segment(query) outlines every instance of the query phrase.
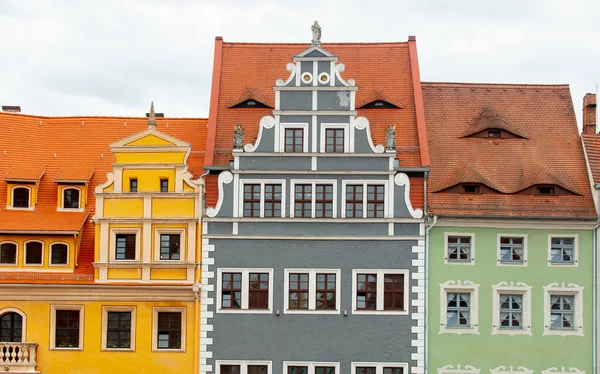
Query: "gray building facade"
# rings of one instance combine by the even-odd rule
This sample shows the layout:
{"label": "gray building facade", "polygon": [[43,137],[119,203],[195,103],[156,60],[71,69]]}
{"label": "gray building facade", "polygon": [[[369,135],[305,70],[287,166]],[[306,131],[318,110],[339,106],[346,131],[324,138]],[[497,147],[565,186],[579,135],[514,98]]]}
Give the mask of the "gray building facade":
{"label": "gray building facade", "polygon": [[207,208],[203,221],[203,265],[201,327],[201,371],[218,373],[361,374],[393,374],[424,373],[425,246],[423,210],[411,207],[409,173],[423,175],[424,171],[400,168],[396,159],[395,128],[389,127],[386,145],[373,145],[368,118],[358,117],[355,105],[356,86],[354,81],[342,78],[343,66],[336,57],[315,42],[310,48],[293,57],[293,63],[288,64],[289,79],[276,81],[274,115],[262,118],[256,143],[243,145],[243,128],[236,129],[231,168],[220,173],[218,180],[219,197],[216,206]]}

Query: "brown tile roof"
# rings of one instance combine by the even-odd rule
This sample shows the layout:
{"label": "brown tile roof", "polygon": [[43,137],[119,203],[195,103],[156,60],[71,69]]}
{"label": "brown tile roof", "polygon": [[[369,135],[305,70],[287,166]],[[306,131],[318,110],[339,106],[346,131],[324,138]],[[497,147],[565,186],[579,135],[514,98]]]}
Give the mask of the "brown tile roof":
{"label": "brown tile roof", "polygon": [[[534,85],[439,83],[422,83],[428,139],[430,143],[431,169],[428,187],[428,206],[431,213],[453,215],[591,217],[595,216],[586,167],[568,85]],[[536,196],[516,193],[532,186],[541,184],[555,184],[574,193],[557,196]],[[482,183],[500,192],[496,194],[465,194],[440,191],[460,183]],[[465,136],[491,127],[504,129],[521,137],[502,139],[477,138]]]}
{"label": "brown tile roof", "polygon": [[79,167],[65,166],[55,175],[54,180],[56,182],[88,182],[91,178],[94,172],[93,167]]}
{"label": "brown tile roof", "polygon": [[[55,229],[59,227],[74,228],[84,222],[76,274],[93,274],[94,244],[94,224],[83,216],[93,217],[95,206],[94,187],[105,182],[107,173],[111,171],[114,158],[111,154],[109,144],[147,129],[147,117],[47,117],[5,113],[0,113],[0,128],[2,132],[0,139],[0,181],[20,170],[28,170],[32,168],[41,168],[46,171],[41,178],[37,203],[34,211],[16,211],[6,210],[7,182],[0,182],[0,224],[12,227],[27,227],[42,231]],[[197,178],[203,173],[206,139],[206,130],[207,120],[199,118],[156,118],[158,130],[189,143],[192,149],[187,161],[189,171]],[[88,191],[87,211],[82,213],[66,212],[57,212],[57,185],[54,181],[62,175],[75,178],[91,175]],[[6,217],[10,217],[11,223],[4,222]],[[34,222],[29,221],[29,217],[35,217]],[[94,172],[89,174],[86,170]]]}
{"label": "brown tile roof", "polygon": [[[342,74],[345,79],[354,79],[358,88],[356,99],[356,108],[380,98],[396,105],[402,109],[370,109],[358,110],[358,115],[369,118],[374,144],[385,144],[385,132],[388,125],[396,125],[398,156],[401,166],[418,166],[429,165],[424,123],[418,64],[415,39],[411,37],[408,42],[388,43],[324,43],[322,47],[337,56],[346,69]],[[255,142],[258,132],[260,119],[266,115],[272,115],[271,109],[228,109],[232,106],[250,98],[257,100],[271,107],[275,107],[273,87],[277,79],[287,79],[290,73],[286,69],[286,64],[292,61],[293,57],[308,48],[309,44],[239,43],[224,42],[218,37],[215,44],[215,52],[209,121],[207,165],[226,166],[232,158],[231,153],[234,126],[239,123],[245,128],[245,143]],[[214,142],[214,153],[210,148]]]}
{"label": "brown tile roof", "polygon": [[592,175],[594,184],[600,184],[600,134],[590,134],[582,133],[581,135],[584,143],[587,157]]}

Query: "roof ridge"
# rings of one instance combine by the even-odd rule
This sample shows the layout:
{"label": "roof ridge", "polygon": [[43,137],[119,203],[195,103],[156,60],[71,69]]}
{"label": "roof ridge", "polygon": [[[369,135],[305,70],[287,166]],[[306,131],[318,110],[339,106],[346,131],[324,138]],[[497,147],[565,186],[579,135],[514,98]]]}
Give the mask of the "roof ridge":
{"label": "roof ridge", "polygon": [[[148,117],[122,116],[49,116],[30,114],[18,113],[0,112],[0,116],[6,115],[7,116],[14,116],[34,118],[41,119],[112,119],[134,119],[147,120]],[[175,119],[198,120],[208,120],[208,117],[158,117],[156,121],[161,121],[167,119]]]}
{"label": "roof ridge", "polygon": [[524,88],[547,88],[560,87],[562,88],[569,87],[569,84],[539,84],[517,83],[481,83],[459,82],[421,82],[422,86],[435,86],[452,87],[456,86],[475,87],[479,86],[489,88],[491,87],[496,88],[506,87],[515,88],[523,87]]}
{"label": "roof ridge", "polygon": [[[223,41],[223,45],[232,44],[243,46],[274,46],[272,45],[281,46],[305,46],[310,47],[310,43],[302,42],[235,42]],[[393,42],[326,42],[322,43],[322,46],[341,46],[364,45],[368,46],[389,45],[408,45],[408,41],[400,42],[402,41],[397,41]]]}

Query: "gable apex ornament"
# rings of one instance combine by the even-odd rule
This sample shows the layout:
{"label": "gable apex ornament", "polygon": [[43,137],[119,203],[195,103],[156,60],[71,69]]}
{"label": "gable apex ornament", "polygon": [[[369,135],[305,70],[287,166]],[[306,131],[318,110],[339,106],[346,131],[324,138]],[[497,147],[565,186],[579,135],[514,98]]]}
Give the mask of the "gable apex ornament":
{"label": "gable apex ornament", "polygon": [[244,131],[241,125],[242,124],[237,124],[237,125],[234,130],[234,136],[233,145],[234,151],[241,151],[243,146],[244,135]]}
{"label": "gable apex ornament", "polygon": [[312,38],[311,45],[314,46],[320,46],[321,44],[321,28],[317,21],[315,21],[311,28],[312,32]]}
{"label": "gable apex ornament", "polygon": [[154,130],[156,130],[156,125],[157,127],[155,112],[153,101],[152,100],[151,105],[148,121],[148,128]]}

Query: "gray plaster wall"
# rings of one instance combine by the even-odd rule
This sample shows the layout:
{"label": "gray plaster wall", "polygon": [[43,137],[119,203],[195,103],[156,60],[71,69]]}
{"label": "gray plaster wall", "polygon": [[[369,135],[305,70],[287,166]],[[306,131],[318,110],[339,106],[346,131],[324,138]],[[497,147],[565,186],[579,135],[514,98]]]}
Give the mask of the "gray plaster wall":
{"label": "gray plaster wall", "polygon": [[350,101],[351,91],[319,91],[317,95],[317,110],[332,110],[336,111],[349,110],[350,108]]}
{"label": "gray plaster wall", "polygon": [[350,156],[346,157],[330,157],[322,156],[317,159],[317,170],[352,170],[358,172],[362,171],[385,170],[389,168],[389,157],[354,157]]}
{"label": "gray plaster wall", "polygon": [[257,157],[245,156],[240,158],[240,170],[295,170],[311,170],[311,156],[301,157],[263,156]]}
{"label": "gray plaster wall", "polygon": [[[273,268],[273,314],[225,314],[215,311],[216,303],[207,306],[209,311],[214,311],[213,330],[206,333],[214,341],[210,349],[213,353],[213,359],[208,360],[208,365],[214,365],[214,360],[272,360],[272,374],[282,373],[283,361],[317,361],[340,362],[340,374],[349,373],[351,362],[363,361],[378,362],[407,362],[410,368],[417,363],[411,360],[411,354],[417,351],[411,345],[411,340],[418,338],[409,329],[417,323],[408,315],[364,315],[352,314],[352,269],[409,269],[409,289],[413,283],[410,276],[417,269],[411,266],[412,257],[411,246],[418,244],[414,241],[340,241],[296,240],[221,240],[211,239],[210,244],[215,244],[215,250],[212,254],[218,267],[225,268]],[[330,315],[292,315],[284,313],[284,268],[329,269],[341,269],[340,289],[341,295],[340,314]],[[410,292],[409,300],[417,299],[417,295]],[[209,266],[209,271],[217,271],[216,266]],[[216,292],[209,292],[209,297],[216,297]],[[210,280],[215,287],[216,277]],[[276,315],[275,310],[280,310],[280,316]],[[349,315],[344,316],[344,309]]]}
{"label": "gray plaster wall", "polygon": [[312,107],[312,91],[280,91],[280,110],[310,110]]}
{"label": "gray plaster wall", "polygon": [[269,129],[265,128],[262,128],[262,134],[259,142],[254,152],[266,152],[266,153],[274,151],[275,141],[275,128],[273,127]]}

